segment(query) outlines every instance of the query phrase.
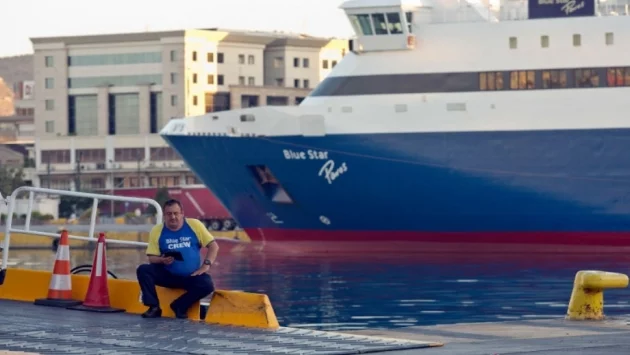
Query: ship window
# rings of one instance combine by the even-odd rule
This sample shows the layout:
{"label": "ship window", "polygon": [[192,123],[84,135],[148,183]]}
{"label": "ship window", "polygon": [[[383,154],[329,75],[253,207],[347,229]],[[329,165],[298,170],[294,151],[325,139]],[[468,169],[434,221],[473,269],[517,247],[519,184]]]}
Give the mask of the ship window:
{"label": "ship window", "polygon": [[285,203],[292,204],[293,201],[285,189],[280,183],[272,172],[270,168],[265,165],[256,165],[252,166],[247,166],[261,191],[265,196],[274,202],[279,203]]}
{"label": "ship window", "polygon": [[515,37],[510,37],[509,40],[509,48],[512,49],[516,49],[517,47],[517,38]]}
{"label": "ship window", "polygon": [[503,72],[489,72],[487,73],[480,73],[479,80],[480,80],[479,87],[481,91],[490,90],[502,90],[504,87]]}
{"label": "ship window", "polygon": [[387,24],[385,20],[385,15],[383,14],[372,14],[372,18],[374,26],[375,34],[380,35],[387,35],[388,33],[387,28]]}
{"label": "ship window", "polygon": [[609,32],[605,34],[605,41],[606,45],[613,45],[614,41],[614,36],[612,32]]}
{"label": "ship window", "polygon": [[388,29],[390,34],[399,34],[403,33],[401,21],[399,13],[394,12],[392,13],[387,13],[387,15]]}
{"label": "ship window", "polygon": [[576,87],[599,87],[599,76],[595,70],[591,69],[579,69],[575,71],[575,83]]}
{"label": "ship window", "polygon": [[553,70],[551,71],[542,71],[542,83],[544,89],[567,88],[567,70]]}
{"label": "ship window", "polygon": [[574,34],[573,37],[573,45],[576,46],[576,47],[581,45],[581,35],[579,34]]}
{"label": "ship window", "polygon": [[545,35],[541,36],[541,47],[544,48],[548,48],[549,46],[549,36]]}
{"label": "ship window", "polygon": [[353,21],[357,34],[368,35],[373,35],[373,31],[371,22],[370,15],[366,14],[359,14],[361,15],[353,16],[356,19]]}
{"label": "ship window", "polygon": [[516,90],[517,89],[535,89],[535,71],[512,71],[510,74],[510,89]]}
{"label": "ship window", "polygon": [[607,72],[607,83],[609,87],[624,86],[630,86],[630,68],[609,68]]}
{"label": "ship window", "polygon": [[413,13],[411,12],[406,12],[406,18],[408,29],[408,33],[412,33],[413,15]]}

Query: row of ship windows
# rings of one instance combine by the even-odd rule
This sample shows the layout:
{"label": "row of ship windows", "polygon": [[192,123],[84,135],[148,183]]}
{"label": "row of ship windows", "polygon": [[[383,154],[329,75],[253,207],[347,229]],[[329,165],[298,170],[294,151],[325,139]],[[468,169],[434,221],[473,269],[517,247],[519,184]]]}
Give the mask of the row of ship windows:
{"label": "row of ship windows", "polygon": [[[484,72],[479,74],[479,89],[483,91],[494,90],[552,89],[576,87],[586,88],[591,87],[609,87],[630,86],[630,67],[620,67],[620,68],[557,70],[537,70],[502,72]],[[605,85],[601,85],[603,76],[606,78]]]}
{"label": "row of ship windows", "polygon": [[[606,45],[614,45],[614,35],[611,31],[604,34],[604,40]],[[542,48],[549,48],[550,44],[550,37],[547,35],[542,35],[540,38],[540,43]],[[573,34],[572,38],[573,46],[577,47],[581,46],[581,34]],[[518,41],[517,37],[509,37],[509,49],[517,49],[518,45]]]}

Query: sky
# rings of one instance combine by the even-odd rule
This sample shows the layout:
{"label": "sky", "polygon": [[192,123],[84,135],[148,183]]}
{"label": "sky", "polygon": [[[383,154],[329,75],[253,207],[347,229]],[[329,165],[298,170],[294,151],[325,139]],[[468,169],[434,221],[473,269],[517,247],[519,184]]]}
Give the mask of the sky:
{"label": "sky", "polygon": [[343,12],[339,7],[344,0],[180,0],[173,1],[125,0],[90,1],[82,0],[0,0],[4,3],[0,7],[3,14],[0,24],[0,57],[33,53],[30,38],[108,33],[135,32],[217,27],[231,29],[293,32],[318,36],[346,38],[352,36],[352,29]]}

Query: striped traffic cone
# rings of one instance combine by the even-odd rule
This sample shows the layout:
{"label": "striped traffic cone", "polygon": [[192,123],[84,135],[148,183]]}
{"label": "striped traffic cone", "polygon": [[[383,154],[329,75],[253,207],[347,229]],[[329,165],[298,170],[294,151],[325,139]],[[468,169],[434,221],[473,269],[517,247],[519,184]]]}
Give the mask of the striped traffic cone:
{"label": "striped traffic cone", "polygon": [[43,299],[36,299],[34,303],[36,305],[40,305],[58,307],[67,307],[80,304],[82,302],[72,299],[72,294],[70,258],[70,253],[68,237],[68,232],[64,229],[61,233],[59,244],[56,254],[56,258],[49,286],[47,298]]}

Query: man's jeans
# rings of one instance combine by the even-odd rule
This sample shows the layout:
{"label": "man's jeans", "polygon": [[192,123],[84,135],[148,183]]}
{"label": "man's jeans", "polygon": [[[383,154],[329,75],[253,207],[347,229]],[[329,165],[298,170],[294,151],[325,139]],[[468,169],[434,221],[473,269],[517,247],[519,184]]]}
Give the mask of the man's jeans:
{"label": "man's jeans", "polygon": [[169,288],[183,289],[187,291],[172,303],[173,308],[180,311],[185,312],[196,302],[207,296],[214,291],[214,286],[210,275],[206,274],[195,276],[182,276],[174,275],[165,269],[164,265],[158,264],[142,264],[137,269],[137,277],[142,293],[142,301],[147,306],[155,306],[159,307],[159,302],[155,286],[159,286]]}

